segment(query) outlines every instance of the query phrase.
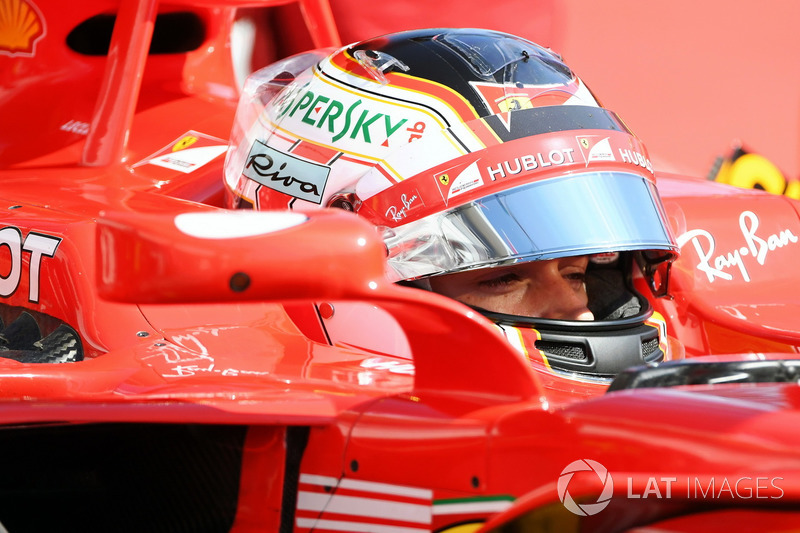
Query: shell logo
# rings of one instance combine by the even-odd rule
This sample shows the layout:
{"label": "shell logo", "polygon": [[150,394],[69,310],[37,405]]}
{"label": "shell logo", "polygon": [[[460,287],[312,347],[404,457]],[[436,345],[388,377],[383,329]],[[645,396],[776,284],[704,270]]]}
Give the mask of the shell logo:
{"label": "shell logo", "polygon": [[44,37],[46,31],[45,22],[37,6],[28,0],[0,0],[0,55],[31,57],[35,55],[35,44]]}

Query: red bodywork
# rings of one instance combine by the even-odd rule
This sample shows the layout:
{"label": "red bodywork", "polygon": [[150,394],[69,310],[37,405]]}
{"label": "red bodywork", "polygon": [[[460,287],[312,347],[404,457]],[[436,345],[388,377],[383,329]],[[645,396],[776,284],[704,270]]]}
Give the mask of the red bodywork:
{"label": "red bodywork", "polygon": [[[238,82],[231,56],[231,29],[244,19],[260,22],[254,41],[274,44],[252,50],[273,58],[301,50],[280,50],[271,31],[313,35],[306,48],[339,45],[334,22],[324,1],[234,3],[221,0],[163,4],[154,1],[88,2],[70,6],[37,0],[12,0],[29,17],[27,29],[0,44],[0,156],[0,309],[6,342],[23,310],[33,316],[43,340],[63,324],[80,335],[84,360],[58,364],[0,359],[0,439],[4,453],[0,521],[8,530],[297,531],[452,531],[501,530],[616,531],[648,526],[648,531],[703,531],[720,524],[775,529],[800,522],[800,390],[795,383],[712,382],[606,392],[603,386],[558,379],[522,357],[486,319],[450,299],[386,283],[383,245],[368,222],[344,212],[282,213],[230,212],[222,209],[224,154],[236,107]],[[798,203],[787,198],[671,175],[659,175],[658,186],[683,257],[674,265],[669,297],[651,302],[667,323],[675,358],[758,365],[792,358],[800,345],[795,270],[800,258]],[[203,31],[193,45],[148,55],[157,15]],[[92,56],[74,40],[76,28],[89,18],[102,26],[117,15],[108,51]],[[582,516],[562,503],[570,498],[577,505],[605,503],[609,508]],[[604,466],[614,487],[596,470],[567,470],[582,459]],[[240,235],[213,239],[208,228],[238,227]],[[97,26],[78,37],[97,37]]]}

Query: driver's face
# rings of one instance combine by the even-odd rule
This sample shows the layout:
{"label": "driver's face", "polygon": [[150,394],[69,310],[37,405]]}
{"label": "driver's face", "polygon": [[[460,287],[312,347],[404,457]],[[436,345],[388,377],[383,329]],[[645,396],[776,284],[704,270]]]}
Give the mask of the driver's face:
{"label": "driver's face", "polygon": [[573,320],[593,320],[593,316],[587,307],[588,300],[584,282],[584,278],[588,262],[588,255],[549,260],[535,261],[504,267],[489,268],[435,277],[430,278],[431,287],[434,291],[467,304],[495,312],[532,317]]}

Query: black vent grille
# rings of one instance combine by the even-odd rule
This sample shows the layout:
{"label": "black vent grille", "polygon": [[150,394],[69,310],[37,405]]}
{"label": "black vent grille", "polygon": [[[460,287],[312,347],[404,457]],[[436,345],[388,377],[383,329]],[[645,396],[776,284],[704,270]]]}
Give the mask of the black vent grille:
{"label": "black vent grille", "polygon": [[642,352],[645,359],[646,360],[655,352],[659,349],[659,341],[657,337],[652,339],[643,341],[642,344]]}
{"label": "black vent grille", "polygon": [[583,347],[579,345],[544,341],[537,341],[534,346],[549,356],[554,356],[577,361],[583,361],[587,360],[587,356]]}
{"label": "black vent grille", "polygon": [[[585,348],[581,345],[540,340],[535,343],[535,347],[543,352],[548,356],[552,356],[577,361],[587,361],[588,359]],[[660,358],[660,349],[658,336],[653,338],[642,340],[641,346],[643,359],[647,361],[655,357]]]}

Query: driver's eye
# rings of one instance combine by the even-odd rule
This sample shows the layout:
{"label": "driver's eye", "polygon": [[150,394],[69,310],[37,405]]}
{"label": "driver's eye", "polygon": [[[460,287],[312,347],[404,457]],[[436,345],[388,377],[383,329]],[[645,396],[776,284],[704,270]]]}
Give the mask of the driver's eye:
{"label": "driver's eye", "polygon": [[573,273],[568,274],[564,277],[572,281],[577,281],[584,282],[585,280],[585,272],[575,272]]}
{"label": "driver's eye", "polygon": [[504,287],[521,279],[516,273],[507,273],[502,275],[488,279],[480,281],[478,285],[483,288],[490,288],[488,289]]}

